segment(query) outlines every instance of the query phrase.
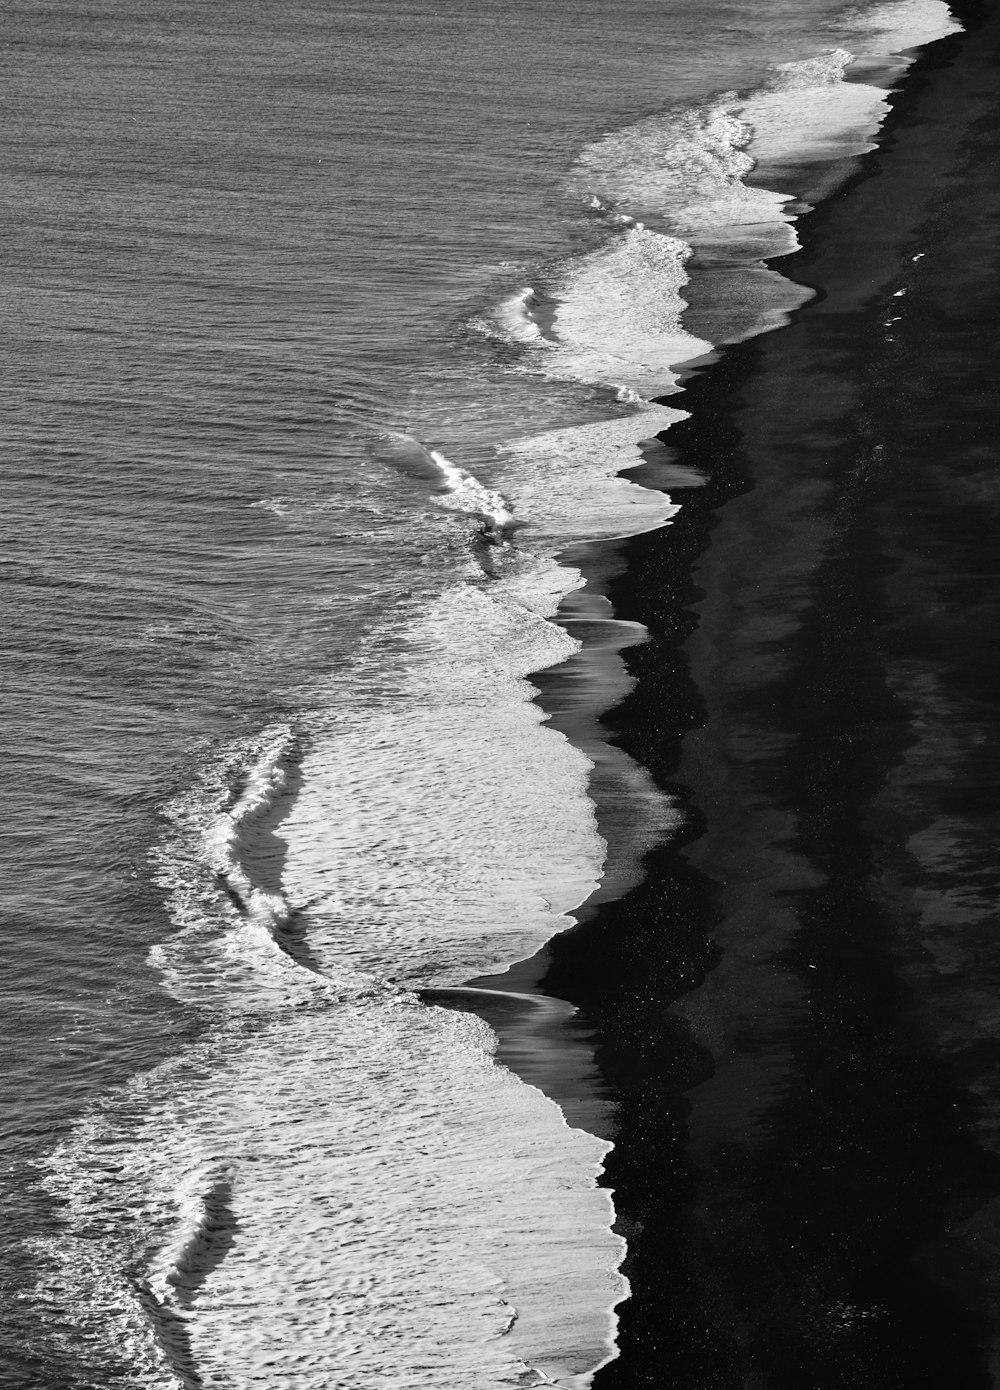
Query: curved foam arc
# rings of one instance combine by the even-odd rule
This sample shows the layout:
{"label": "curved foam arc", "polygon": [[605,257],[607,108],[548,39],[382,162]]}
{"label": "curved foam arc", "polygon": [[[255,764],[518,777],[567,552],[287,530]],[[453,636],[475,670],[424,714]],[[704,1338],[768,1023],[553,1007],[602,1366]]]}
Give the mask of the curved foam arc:
{"label": "curved foam arc", "polygon": [[[667,494],[628,482],[620,473],[644,462],[642,446],[654,442],[656,435],[688,416],[686,411],[637,401],[635,409],[617,419],[542,434],[504,446],[499,455],[500,478],[526,520],[521,534],[534,551],[551,557],[571,542],[629,536],[666,525],[679,509]],[[588,902],[618,894],[641,880],[641,856],[680,822],[674,803],[655,786],[645,769],[607,741],[594,719],[622,697],[631,684],[616,653],[624,646],[647,639],[645,627],[617,622],[608,603],[588,594],[574,602],[573,612],[603,625],[604,637],[597,652],[590,643],[569,658],[587,672],[586,693],[570,736],[591,762],[589,794],[599,800],[608,842],[599,885]],[[515,564],[505,566],[504,589],[522,602],[530,603],[538,587],[539,564],[533,560],[519,573]],[[559,599],[567,599],[571,587],[564,584]],[[553,614],[555,604],[537,610]],[[679,475],[681,486],[694,480]],[[559,575],[568,571],[552,565]]]}
{"label": "curved foam arc", "polygon": [[288,906],[280,894],[263,890],[251,882],[240,860],[238,840],[252,818],[269,809],[285,785],[287,773],[286,761],[293,748],[295,740],[292,730],[286,724],[269,729],[263,737],[263,746],[255,761],[246,772],[244,788],[234,805],[216,816],[205,833],[205,854],[212,868],[238,896],[247,915],[258,920],[269,931],[284,924],[288,916]]}
{"label": "curved foam arc", "polygon": [[840,49],[776,67],[766,85],[744,96],[729,92],[708,105],[671,109],[610,134],[583,151],[573,175],[573,187],[606,197],[637,214],[665,218],[672,229],[691,243],[702,257],[707,253],[749,261],[781,256],[797,249],[791,194],[745,184],[745,177],[763,164],[789,165],[840,159],[872,148],[872,139],[888,109],[883,89],[843,80],[853,53]]}
{"label": "curved foam arc", "polygon": [[741,115],[752,131],[748,147],[763,177],[773,165],[783,169],[811,162],[828,162],[863,153],[875,147],[875,136],[889,109],[885,91],[879,87],[843,80],[855,55],[842,48],[812,59],[777,66],[768,87],[749,96],[741,105]]}
{"label": "curved foam arc", "polygon": [[582,196],[598,197],[637,216],[668,218],[670,229],[702,250],[714,247],[745,258],[761,258],[793,251],[797,245],[785,207],[790,195],[745,186],[741,179],[754,167],[746,148],[751,132],[739,115],[736,95],[729,92],[710,104],[673,108],[606,135],[581,152],[571,178],[571,188]]}
{"label": "curved foam arc", "polygon": [[566,659],[578,646],[568,634],[504,594],[502,583],[488,589],[462,585],[447,592],[407,629],[406,639],[412,662],[399,698],[317,730],[302,764],[303,786],[281,829],[288,846],[284,882],[291,899],[310,903],[305,917],[312,956],[331,974],[367,972],[406,986],[456,984],[527,957],[570,923],[567,916],[596,886],[604,853],[587,790],[590,762],[561,735],[546,728],[525,675]]}
{"label": "curved foam arc", "polygon": [[901,53],[939,40],[963,29],[943,0],[888,0],[870,7],[853,9],[842,19],[842,26],[851,31],[851,47],[860,56],[879,56]]}
{"label": "curved foam arc", "polygon": [[599,886],[587,902],[588,914],[601,902],[619,897],[644,879],[643,858],[653,848],[663,843],[686,819],[676,800],[658,788],[648,770],[607,739],[607,731],[599,716],[621,702],[636,683],[620,656],[625,648],[648,641],[648,631],[641,623],[618,620],[609,602],[587,592],[577,602],[564,607],[560,620],[575,637],[583,634],[581,650],[569,659],[556,691],[550,693],[547,705],[574,745],[584,751],[593,764],[589,790],[599,809],[599,829],[608,846]]}
{"label": "curved foam arc", "polygon": [[622,472],[643,464],[641,446],[675,423],[689,417],[687,412],[669,406],[646,405],[615,419],[543,433],[503,445],[498,453],[498,477],[524,522],[523,538],[536,551],[555,553],[574,541],[610,539],[643,533],[667,523],[680,509],[666,493],[639,486],[620,476]]}
{"label": "curved foam arc", "polygon": [[557,1106],[492,1062],[492,1034],[476,1018],[400,1000],[394,1008],[361,1003],[276,1018],[263,1032],[242,1030],[218,1037],[137,1082],[71,1139],[53,1159],[48,1185],[66,1204],[69,1231],[46,1252],[59,1270],[53,1287],[75,1293],[76,1333],[131,1363],[127,1384],[166,1390],[209,1378],[242,1390],[274,1377],[305,1390],[337,1385],[347,1390],[432,1390],[446,1382],[481,1390],[527,1379],[581,1387],[614,1354],[615,1306],[627,1293],[610,1196],[595,1183],[609,1145],[565,1124]]}
{"label": "curved foam arc", "polygon": [[712,345],[686,333],[680,322],[685,303],[679,292],[688,279],[684,266],[691,248],[681,241],[636,224],[607,246],[574,262],[565,271],[552,328],[553,346],[547,349],[542,365],[547,374],[589,383],[625,387],[646,397],[677,390],[676,366],[710,352]]}
{"label": "curved foam arc", "polygon": [[[847,15],[840,26],[852,45],[776,66],[764,86],[744,95],[731,92],[698,106],[672,108],[602,137],[580,154],[570,186],[599,209],[645,217],[683,238],[697,254],[700,271],[697,325],[716,344],[740,341],[780,326],[812,294],[761,263],[798,249],[794,220],[801,210],[792,197],[814,200],[831,192],[845,176],[844,160],[872,149],[888,108],[884,87],[844,79],[856,55],[885,60],[895,51],[939,38],[957,28],[941,0],[901,0]],[[590,360],[584,372],[570,368],[569,375],[618,381],[617,363]],[[642,327],[631,354],[645,358]],[[584,279],[595,300],[601,296],[585,270]],[[794,193],[766,188],[768,177]],[[745,180],[754,171],[753,186]]]}
{"label": "curved foam arc", "polygon": [[840,159],[874,148],[874,138],[889,108],[883,88],[844,80],[850,64],[860,57],[888,57],[939,39],[961,29],[942,0],[890,0],[873,8],[850,11],[839,26],[850,33],[850,46],[775,67],[764,87],[741,96],[731,92],[702,107],[670,109],[601,138],[579,156],[571,187],[639,215],[668,217],[670,226],[702,252],[714,248],[745,258],[784,255],[798,246],[786,205],[790,195],[744,185],[744,177],[763,162],[785,166]]}
{"label": "curved foam arc", "polygon": [[[580,571],[544,552],[540,554],[511,546],[503,555],[502,582],[496,585],[496,593],[540,617],[548,618],[554,616],[567,595],[584,585],[585,581]],[[532,537],[533,544],[538,535]],[[536,545],[535,550],[542,549]]]}
{"label": "curved foam arc", "polygon": [[[357,988],[372,982],[324,980],[291,959],[276,939],[291,913],[285,897],[253,883],[240,862],[240,833],[255,815],[267,810],[285,782],[284,762],[295,740],[287,724],[266,729],[259,737],[234,744],[222,759],[208,764],[200,782],[163,809],[172,827],[153,852],[154,881],[168,891],[167,908],[177,932],[150,950],[150,963],[162,973],[166,987],[178,1000],[218,1012],[269,1010],[335,995],[340,988]],[[233,801],[232,782],[242,783],[243,791]]]}

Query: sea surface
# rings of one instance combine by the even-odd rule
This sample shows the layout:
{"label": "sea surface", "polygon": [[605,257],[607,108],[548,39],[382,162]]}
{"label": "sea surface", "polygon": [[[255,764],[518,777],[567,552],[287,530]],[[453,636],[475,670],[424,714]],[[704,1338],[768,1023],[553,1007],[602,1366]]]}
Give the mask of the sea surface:
{"label": "sea surface", "polygon": [[584,1387],[616,1354],[617,1309],[629,1294],[612,1192],[598,1182],[611,1144],[497,1061],[488,1023],[433,998],[533,955],[601,885],[607,895],[640,878],[642,852],[674,835],[685,813],[620,749],[549,728],[527,677],[574,660],[581,705],[596,716],[630,687],[618,653],[645,634],[615,617],[592,565],[614,570],[616,540],[667,525],[702,476],[670,463],[669,428],[686,417],[682,366],[780,326],[812,293],[779,273],[801,214],[845,181],[873,140],[916,48],[957,29],[941,0],[844,7],[828,1],[393,0],[167,4],[2,6],[4,549],[4,968],[0,1013],[9,1097],[0,1134],[7,1220],[0,1235],[0,1387],[74,1390],[268,1386],[482,1390],[504,1385]]}

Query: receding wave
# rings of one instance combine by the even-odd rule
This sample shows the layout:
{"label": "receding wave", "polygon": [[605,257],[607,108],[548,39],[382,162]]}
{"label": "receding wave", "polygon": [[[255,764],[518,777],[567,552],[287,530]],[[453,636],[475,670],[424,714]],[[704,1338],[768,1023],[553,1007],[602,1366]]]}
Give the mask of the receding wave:
{"label": "receding wave", "polygon": [[[352,714],[346,712],[314,734],[302,765],[303,787],[282,828],[289,845],[285,882],[295,900],[309,901],[309,942],[323,969],[337,976],[374,976],[411,987],[454,984],[533,954],[548,938],[571,923],[566,914],[589,895],[598,880],[603,854],[587,792],[589,761],[563,737],[546,729],[525,675],[564,660],[578,648],[571,637],[494,584],[456,586],[407,623],[408,670],[395,698]],[[577,581],[573,571],[561,569],[563,592]]]}
{"label": "receding wave", "polygon": [[526,345],[543,346],[548,342],[536,315],[539,302],[535,289],[530,286],[525,286],[507,294],[488,309],[467,319],[467,328],[495,341],[514,346]]}
{"label": "receding wave", "polygon": [[777,66],[767,87],[743,100],[740,113],[752,131],[749,149],[759,179],[776,178],[793,185],[797,196],[812,201],[824,196],[846,176],[843,168],[829,167],[874,148],[877,131],[889,110],[885,89],[862,82],[847,80],[857,55],[845,49],[837,49],[813,59]]}

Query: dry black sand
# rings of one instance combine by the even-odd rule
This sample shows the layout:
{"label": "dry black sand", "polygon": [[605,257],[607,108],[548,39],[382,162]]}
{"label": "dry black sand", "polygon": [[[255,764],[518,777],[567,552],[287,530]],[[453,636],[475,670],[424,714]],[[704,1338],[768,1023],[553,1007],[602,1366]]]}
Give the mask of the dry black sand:
{"label": "dry black sand", "polygon": [[[575,1062],[533,1065],[523,1029],[502,1029],[508,1062],[565,1099],[590,1088],[611,1100],[609,1181],[630,1247],[631,1300],[621,1307],[620,1358],[597,1376],[596,1390],[719,1390],[750,1386],[789,1390],[968,1390],[1000,1383],[1000,938],[996,923],[1000,504],[1000,176],[1000,16],[976,1],[953,6],[968,32],[929,48],[904,82],[879,144],[847,186],[799,224],[804,250],[775,267],[820,293],[786,328],[730,350],[687,384],[691,420],[668,434],[677,461],[709,476],[670,527],[628,543],[628,569],[611,594],[619,615],[646,623],[651,641],[625,653],[638,687],[605,721],[618,741],[689,807],[683,834],[649,858],[644,884],[593,913],[520,973],[520,985],[577,1004]],[[542,703],[558,707],[559,671],[538,679]]]}

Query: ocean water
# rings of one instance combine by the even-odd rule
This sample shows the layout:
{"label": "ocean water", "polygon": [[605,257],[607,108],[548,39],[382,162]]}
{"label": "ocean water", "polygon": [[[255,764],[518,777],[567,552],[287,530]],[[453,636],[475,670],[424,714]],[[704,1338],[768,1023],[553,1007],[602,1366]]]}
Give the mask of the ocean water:
{"label": "ocean water", "polygon": [[643,633],[619,621],[573,555],[668,523],[699,476],[675,468],[665,492],[626,479],[684,413],[682,365],[776,326],[810,294],[779,273],[802,210],[842,182],[873,138],[912,50],[955,27],[939,0],[854,7],[815,3],[484,3],[372,0],[357,6],[257,3],[7,7],[2,50],[7,160],[2,228],[7,304],[2,390],[8,442],[4,511],[6,966],[0,1015],[12,1099],[1,1132],[8,1219],[0,1247],[9,1310],[0,1338],[0,1385],[62,1387],[583,1386],[615,1352],[616,1308],[629,1293],[611,1193],[598,1182],[610,1141],[569,1124],[554,1102],[497,1064],[487,1024],[421,998],[530,957],[595,890],[634,881],[642,849],[671,834],[681,814],[621,750],[549,729],[527,677],[576,658],[580,705],[596,715],[629,686],[617,653]]}

